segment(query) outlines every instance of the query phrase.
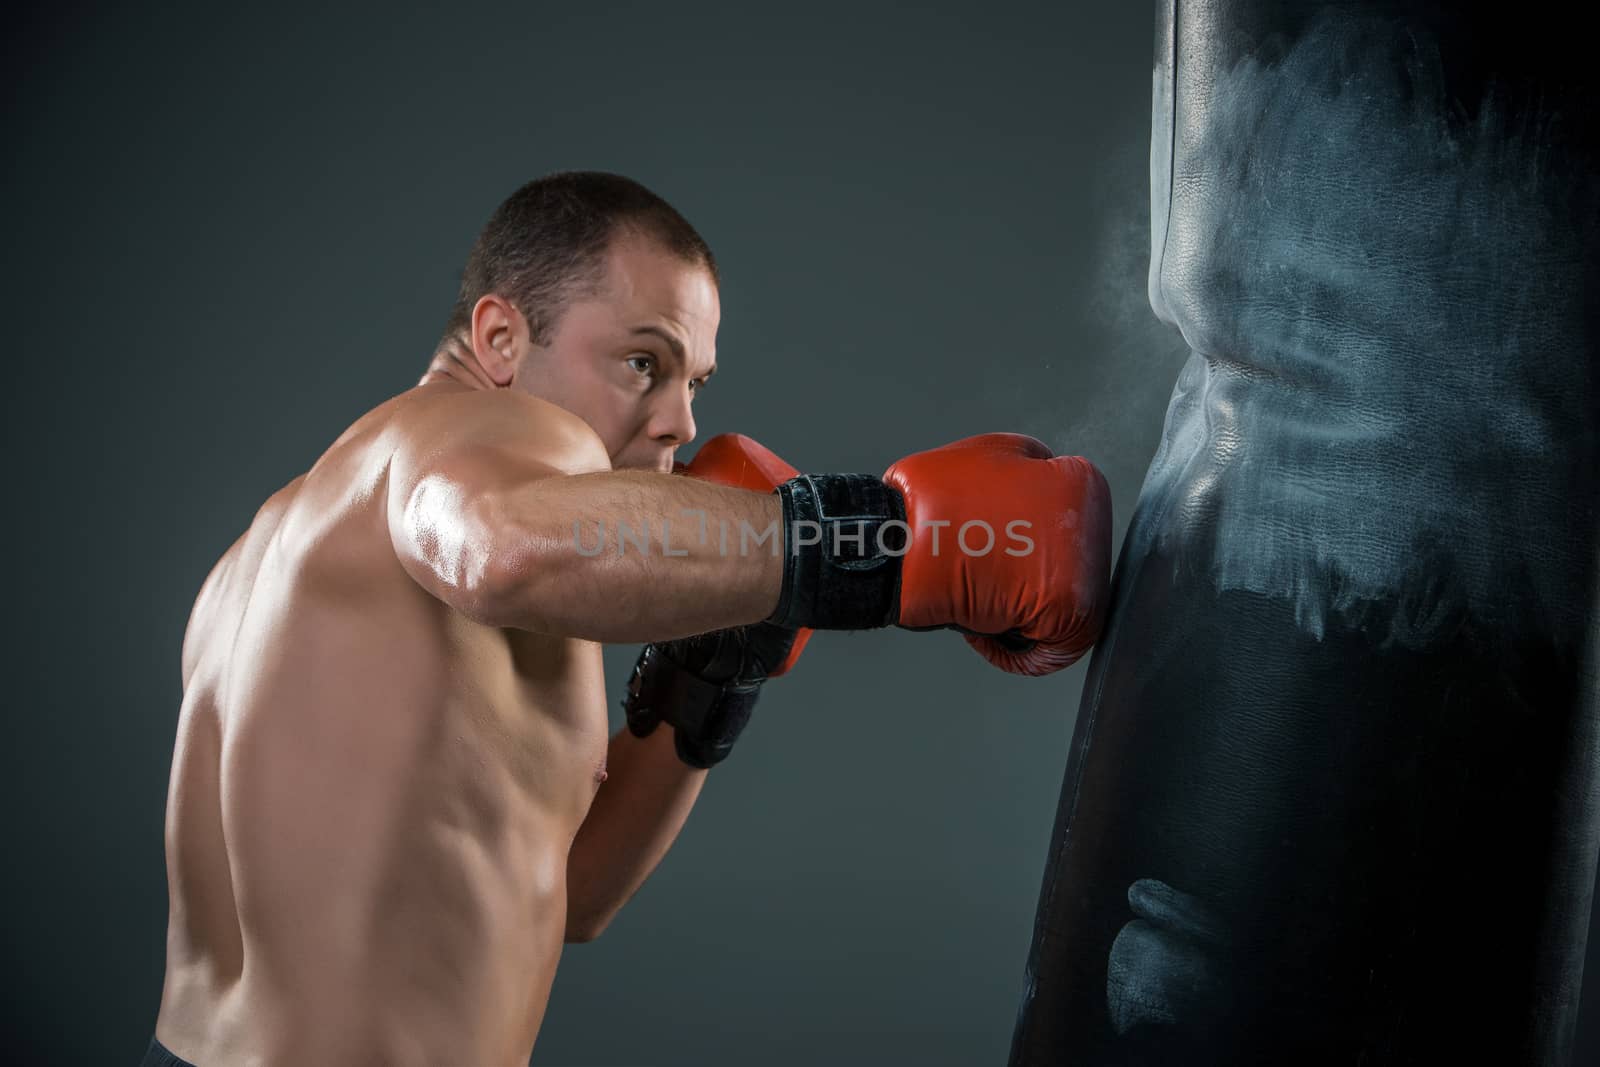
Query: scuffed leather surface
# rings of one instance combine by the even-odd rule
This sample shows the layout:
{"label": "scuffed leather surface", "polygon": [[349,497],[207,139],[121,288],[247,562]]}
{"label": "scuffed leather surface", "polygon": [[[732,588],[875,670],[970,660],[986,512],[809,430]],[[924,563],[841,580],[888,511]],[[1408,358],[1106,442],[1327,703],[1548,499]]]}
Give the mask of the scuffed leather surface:
{"label": "scuffed leather surface", "polygon": [[[1596,600],[1597,382],[1597,227],[1592,46],[1535,8],[1217,2],[1158,8],[1152,142],[1152,305],[1192,346],[1114,575],[1112,620],[1091,662],[1049,856],[1012,1056],[1013,1064],[1565,1062],[1570,1046],[1600,831]],[[1136,887],[1162,887],[1141,913]],[[1204,914],[1203,938],[1184,923]]]}

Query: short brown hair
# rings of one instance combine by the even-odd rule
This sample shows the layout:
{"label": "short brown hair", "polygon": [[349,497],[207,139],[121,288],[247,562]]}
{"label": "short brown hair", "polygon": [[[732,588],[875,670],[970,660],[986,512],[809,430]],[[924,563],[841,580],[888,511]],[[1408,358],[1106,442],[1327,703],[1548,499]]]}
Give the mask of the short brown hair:
{"label": "short brown hair", "polygon": [[562,313],[571,301],[596,292],[604,276],[605,255],[615,234],[624,229],[635,231],[689,262],[704,266],[719,285],[720,281],[712,251],[695,229],[667,202],[636,181],[616,174],[587,171],[557,173],[526,183],[499,205],[478,237],[468,257],[461,284],[441,345],[460,335],[469,327],[472,311],[482,297],[491,293],[508,298],[526,317],[534,342],[547,344]]}

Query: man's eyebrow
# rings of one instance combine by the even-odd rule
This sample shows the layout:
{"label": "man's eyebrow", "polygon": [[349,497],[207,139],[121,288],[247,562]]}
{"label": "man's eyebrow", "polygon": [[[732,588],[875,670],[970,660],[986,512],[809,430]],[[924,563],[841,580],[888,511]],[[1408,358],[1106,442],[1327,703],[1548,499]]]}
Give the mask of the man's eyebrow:
{"label": "man's eyebrow", "polygon": [[[632,335],[652,335],[666,343],[681,365],[687,366],[687,356],[681,341],[666,331],[654,325],[644,325],[633,328]],[[717,367],[714,363],[701,380],[708,379],[716,372]]]}

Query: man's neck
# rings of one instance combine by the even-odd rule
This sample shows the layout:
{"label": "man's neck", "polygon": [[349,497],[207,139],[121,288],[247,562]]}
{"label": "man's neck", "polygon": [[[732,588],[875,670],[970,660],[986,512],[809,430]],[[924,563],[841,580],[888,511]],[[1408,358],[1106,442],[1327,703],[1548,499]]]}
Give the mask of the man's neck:
{"label": "man's neck", "polygon": [[441,344],[418,383],[424,385],[448,380],[471,388],[489,390],[497,387],[486,375],[469,347],[458,337],[452,337]]}

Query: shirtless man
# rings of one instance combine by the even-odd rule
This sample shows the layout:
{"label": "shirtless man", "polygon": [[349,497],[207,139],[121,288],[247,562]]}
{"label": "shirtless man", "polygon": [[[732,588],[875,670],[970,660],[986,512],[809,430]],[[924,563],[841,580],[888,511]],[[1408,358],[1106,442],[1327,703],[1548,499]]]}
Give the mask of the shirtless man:
{"label": "shirtless man", "polygon": [[[166,842],[170,897],[167,969],[149,1064],[524,1064],[531,1053],[563,943],[593,939],[663,857],[693,806],[711,764],[726,755],[764,678],[791,666],[810,628],[954,627],[1001,668],[1035,674],[1061,668],[1091,644],[1102,622],[1109,557],[1109,499],[1094,467],[1016,435],[989,435],[911,457],[886,474],[801,477],[748,438],[722,437],[703,446],[684,476],[673,476],[675,451],[695,438],[692,401],[714,371],[719,281],[711,251],[678,212],[635,183],[609,174],[560,174],[528,184],[500,206],[471,253],[451,322],[420,384],[360,417],[306,473],[273,495],[205,580],[188,623],[182,654],[183,699],[168,799]],[[600,642],[649,642],[629,686],[628,726],[609,738]],[[1000,537],[983,555],[952,546],[956,528],[978,522]],[[621,522],[653,542],[585,547],[585,540],[616,537]],[[779,534],[733,547],[716,530]],[[945,529],[945,544],[929,553],[922,531]]]}

